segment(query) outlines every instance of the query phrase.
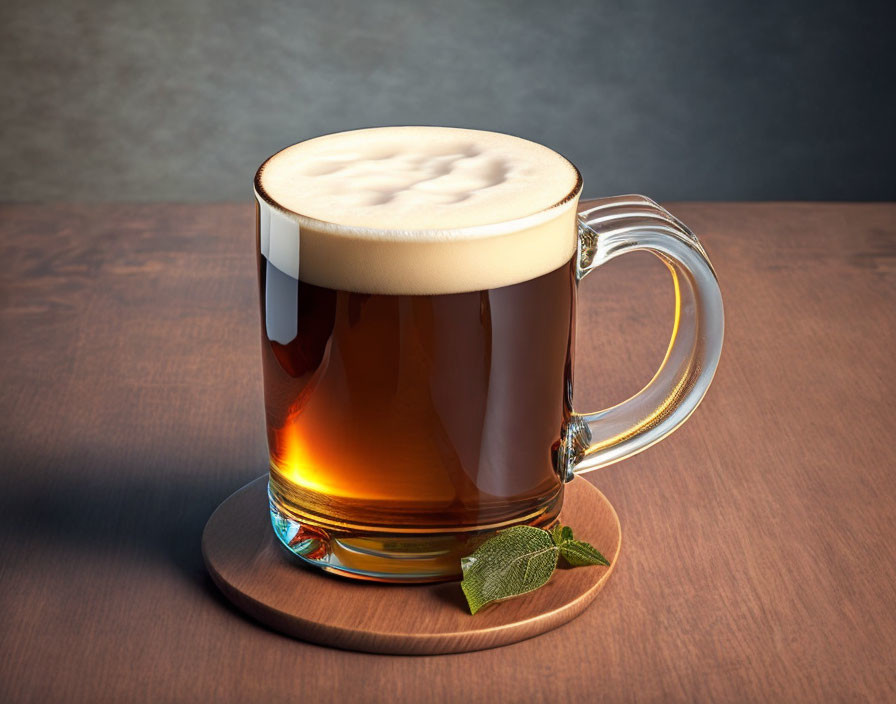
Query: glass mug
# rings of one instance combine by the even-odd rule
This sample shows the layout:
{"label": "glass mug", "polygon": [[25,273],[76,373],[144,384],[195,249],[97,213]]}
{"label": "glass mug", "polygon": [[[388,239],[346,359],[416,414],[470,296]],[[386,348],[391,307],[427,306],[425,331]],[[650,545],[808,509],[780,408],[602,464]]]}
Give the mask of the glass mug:
{"label": "glass mug", "polygon": [[[645,196],[606,197],[577,213],[583,181],[574,165],[546,147],[498,133],[435,127],[395,127],[339,133],[303,142],[275,154],[262,165],[255,178],[257,241],[265,402],[270,464],[269,497],[273,529],[284,546],[307,563],[350,577],[399,582],[459,579],[461,558],[496,531],[520,523],[547,528],[559,518],[565,483],[578,474],[624,459],[658,442],[685,421],[702,399],[717,367],[723,339],[723,304],[712,265],[697,238],[676,218]],[[674,332],[661,368],[643,390],[623,403],[593,414],[573,411],[573,355],[577,285],[588,273],[621,254],[644,250],[658,255],[672,273],[676,296]]]}

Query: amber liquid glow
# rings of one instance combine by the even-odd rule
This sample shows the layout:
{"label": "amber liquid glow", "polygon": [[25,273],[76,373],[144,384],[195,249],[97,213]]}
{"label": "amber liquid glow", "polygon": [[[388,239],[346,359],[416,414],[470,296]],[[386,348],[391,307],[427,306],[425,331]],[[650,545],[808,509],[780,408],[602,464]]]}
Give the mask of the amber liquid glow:
{"label": "amber liquid glow", "polygon": [[266,411],[271,470],[271,492],[281,509],[307,525],[350,534],[482,531],[521,521],[547,523],[557,515],[562,484],[552,458],[570,411],[574,278],[572,264],[530,281],[491,290],[427,296],[373,295],[327,289],[293,280],[267,286],[269,277],[287,277],[259,256],[263,322],[273,305],[296,315],[295,338],[285,344],[270,339],[264,324],[262,337]]}

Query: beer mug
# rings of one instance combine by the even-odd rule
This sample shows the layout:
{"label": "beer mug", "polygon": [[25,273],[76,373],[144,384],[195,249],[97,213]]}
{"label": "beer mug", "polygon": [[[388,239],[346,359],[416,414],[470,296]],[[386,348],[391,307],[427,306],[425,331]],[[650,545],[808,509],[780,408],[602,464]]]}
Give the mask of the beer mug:
{"label": "beer mug", "polygon": [[[270,466],[269,495],[273,531],[286,548],[309,564],[350,577],[394,582],[437,581],[460,577],[460,559],[496,531],[519,524],[549,528],[561,511],[565,483],[578,474],[627,458],[667,436],[693,412],[708,388],[719,359],[723,335],[723,303],[712,265],[697,238],[675,217],[645,196],[613,196],[577,212],[583,179],[571,161],[542,145],[500,133],[439,127],[387,127],[331,134],[290,146],[264,161],[255,178],[264,389]],[[611,408],[593,413],[576,413],[573,403],[573,356],[577,284],[589,273],[620,254],[651,251],[669,267],[676,288],[674,333],[659,371],[637,395]]]}

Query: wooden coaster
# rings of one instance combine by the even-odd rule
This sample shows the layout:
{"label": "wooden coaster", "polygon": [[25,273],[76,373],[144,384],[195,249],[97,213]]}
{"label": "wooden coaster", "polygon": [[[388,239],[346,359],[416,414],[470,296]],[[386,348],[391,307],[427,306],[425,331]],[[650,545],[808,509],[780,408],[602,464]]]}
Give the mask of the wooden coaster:
{"label": "wooden coaster", "polygon": [[474,616],[470,614],[458,582],[401,585],[354,580],[329,574],[301,562],[279,544],[270,525],[267,491],[267,474],[244,486],[223,502],[211,516],[203,533],[202,548],[207,568],[216,584],[235,606],[273,629],[304,640],[345,649],[394,654],[434,654],[472,651],[504,645],[539,635],[572,620],[592,602],[615,566],[621,545],[621,529],[615,510],[602,493],[581,477],[566,485],[561,522],[574,528],[576,537],[594,544],[611,562],[610,567],[591,566],[572,569],[559,566],[548,584],[531,594],[488,606]]}

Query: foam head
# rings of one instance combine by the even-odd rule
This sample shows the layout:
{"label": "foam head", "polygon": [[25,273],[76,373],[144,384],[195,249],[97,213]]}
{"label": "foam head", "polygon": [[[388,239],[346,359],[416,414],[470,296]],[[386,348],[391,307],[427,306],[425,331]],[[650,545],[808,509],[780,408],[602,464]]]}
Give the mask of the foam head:
{"label": "foam head", "polygon": [[302,142],[280,151],[263,164],[255,178],[262,252],[274,266],[309,283],[338,289],[385,294],[433,294],[480,290],[518,283],[552,271],[569,261],[576,248],[575,211],[581,188],[580,174],[568,160],[544,146],[509,135],[475,130],[423,126],[375,128],[332,134]]}

